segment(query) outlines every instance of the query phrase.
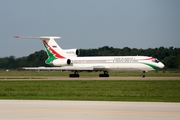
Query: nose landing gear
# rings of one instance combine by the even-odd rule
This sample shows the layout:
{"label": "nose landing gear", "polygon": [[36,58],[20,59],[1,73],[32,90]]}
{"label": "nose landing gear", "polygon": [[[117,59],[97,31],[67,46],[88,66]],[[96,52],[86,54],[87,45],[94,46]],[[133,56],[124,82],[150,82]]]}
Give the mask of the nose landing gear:
{"label": "nose landing gear", "polygon": [[146,77],[145,76],[145,71],[143,71],[142,74],[142,78]]}

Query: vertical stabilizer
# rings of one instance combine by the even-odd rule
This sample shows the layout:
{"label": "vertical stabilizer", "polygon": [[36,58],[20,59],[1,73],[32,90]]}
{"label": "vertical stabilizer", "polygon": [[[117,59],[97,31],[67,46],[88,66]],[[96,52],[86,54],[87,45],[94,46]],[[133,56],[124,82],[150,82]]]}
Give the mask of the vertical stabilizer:
{"label": "vertical stabilizer", "polygon": [[45,64],[51,64],[53,60],[58,59],[64,59],[65,57],[65,55],[63,51],[60,47],[55,41],[55,39],[59,39],[61,37],[47,36],[36,37],[26,36],[13,36],[16,38],[20,38],[33,39],[37,39],[42,40],[43,43],[45,47],[46,53],[47,51],[48,58],[45,62],[47,63]]}
{"label": "vertical stabilizer", "polygon": [[60,47],[55,41],[54,39],[58,39],[61,37],[41,37],[38,39],[42,40],[43,43],[45,47],[46,52],[48,56],[48,58],[45,62],[47,63],[45,64],[51,64],[53,60],[58,59],[63,59],[66,57],[63,55],[63,51]]}

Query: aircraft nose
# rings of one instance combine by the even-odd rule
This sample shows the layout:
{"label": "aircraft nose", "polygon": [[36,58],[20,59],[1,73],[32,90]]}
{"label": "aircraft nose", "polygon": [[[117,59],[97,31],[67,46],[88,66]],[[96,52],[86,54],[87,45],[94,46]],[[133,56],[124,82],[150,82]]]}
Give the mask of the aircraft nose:
{"label": "aircraft nose", "polygon": [[164,68],[166,66],[162,63],[160,63],[160,68]]}

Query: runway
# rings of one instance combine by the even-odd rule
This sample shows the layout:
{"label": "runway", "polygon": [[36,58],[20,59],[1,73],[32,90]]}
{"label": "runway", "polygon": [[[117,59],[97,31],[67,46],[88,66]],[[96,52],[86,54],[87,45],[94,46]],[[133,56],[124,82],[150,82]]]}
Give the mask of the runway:
{"label": "runway", "polygon": [[24,77],[18,76],[2,76],[4,77],[0,77],[0,80],[180,80],[180,77],[144,77],[146,78],[138,77],[81,77],[77,78],[61,77],[56,77],[50,76],[50,77],[32,76],[22,76]]}
{"label": "runway", "polygon": [[155,120],[153,119],[162,120],[179,120],[180,118],[180,103],[175,103],[153,102],[114,102],[92,101],[57,101],[37,100],[0,100],[0,118],[3,120],[30,120],[34,119],[43,120],[121,120],[119,119],[126,120]]}

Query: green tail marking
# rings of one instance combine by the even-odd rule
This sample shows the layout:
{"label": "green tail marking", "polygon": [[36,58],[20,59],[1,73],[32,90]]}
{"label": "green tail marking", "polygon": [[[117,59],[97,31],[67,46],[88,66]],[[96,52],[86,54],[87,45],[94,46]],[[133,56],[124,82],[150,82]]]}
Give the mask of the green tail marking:
{"label": "green tail marking", "polygon": [[57,59],[51,52],[45,44],[44,44],[46,51],[46,52],[48,56],[47,60],[44,62],[47,64],[52,65],[52,61],[56,59]]}

